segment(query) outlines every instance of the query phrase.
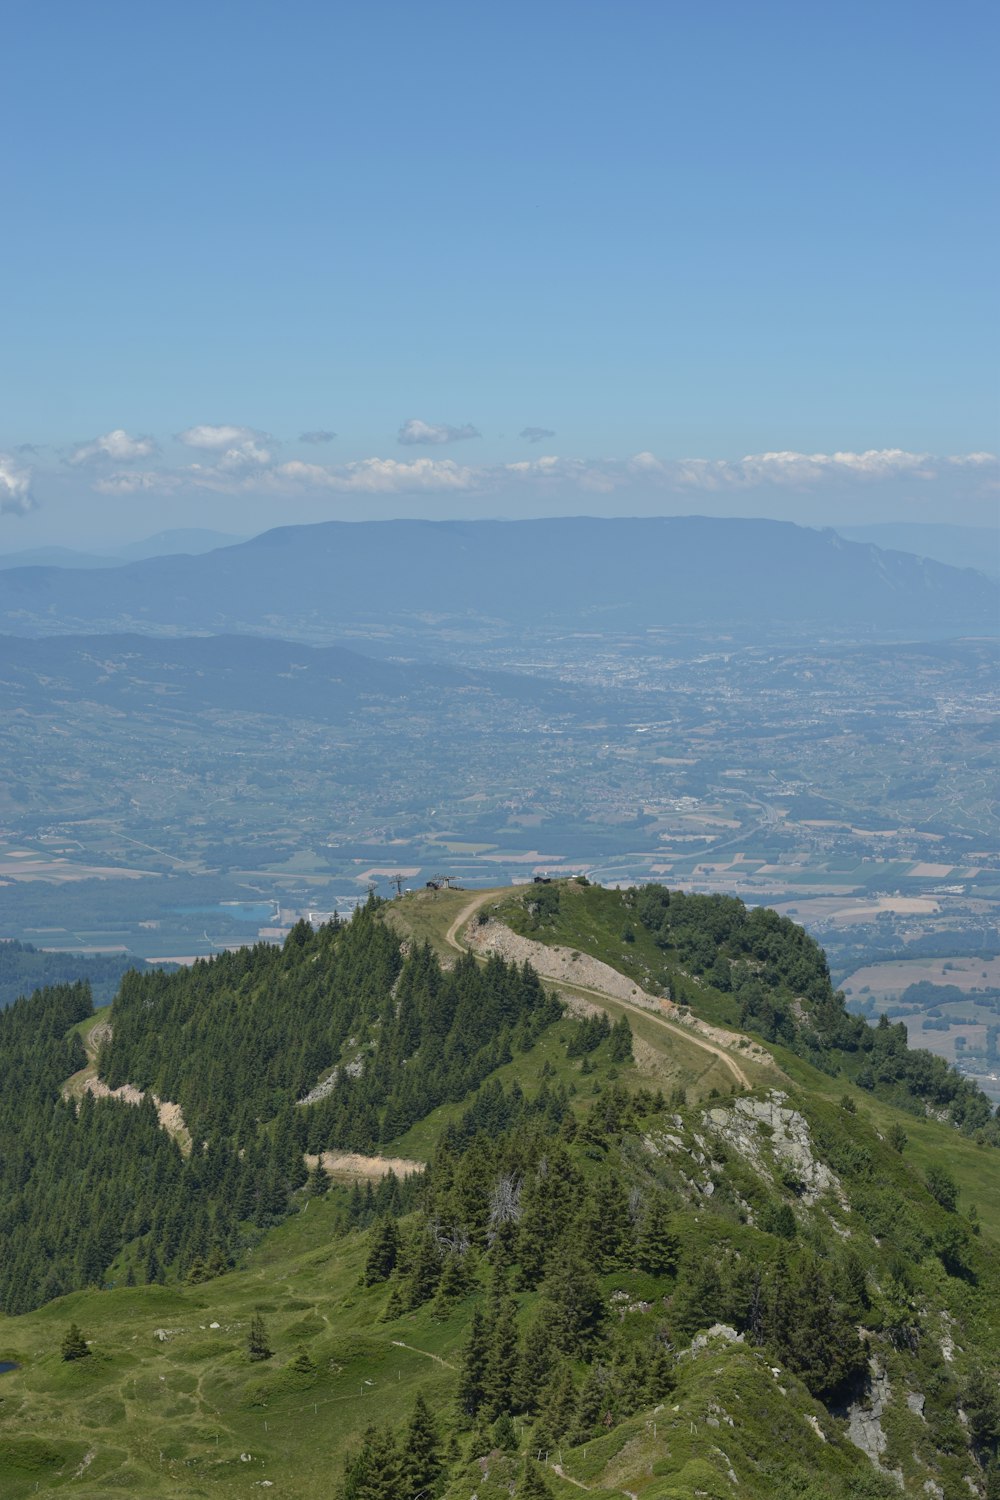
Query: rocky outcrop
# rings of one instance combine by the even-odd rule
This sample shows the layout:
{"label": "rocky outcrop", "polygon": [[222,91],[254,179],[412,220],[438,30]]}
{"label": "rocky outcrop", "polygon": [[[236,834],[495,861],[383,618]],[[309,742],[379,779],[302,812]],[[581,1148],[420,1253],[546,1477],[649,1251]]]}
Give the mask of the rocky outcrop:
{"label": "rocky outcrop", "polygon": [[849,1211],[848,1199],[836,1174],[814,1154],[808,1123],[799,1112],[787,1106],[787,1096],[776,1089],[765,1099],[739,1098],[731,1106],[711,1108],[702,1116],[705,1127],[718,1135],[762,1176],[772,1177],[774,1163],[794,1178],[798,1195],[804,1203],[813,1207],[824,1195],[831,1194],[845,1212]]}
{"label": "rocky outcrop", "polygon": [[885,1372],[872,1363],[867,1403],[855,1402],[847,1409],[848,1439],[866,1454],[877,1467],[881,1467],[880,1459],[887,1445],[887,1439],[881,1425],[882,1415],[891,1398],[891,1387]]}

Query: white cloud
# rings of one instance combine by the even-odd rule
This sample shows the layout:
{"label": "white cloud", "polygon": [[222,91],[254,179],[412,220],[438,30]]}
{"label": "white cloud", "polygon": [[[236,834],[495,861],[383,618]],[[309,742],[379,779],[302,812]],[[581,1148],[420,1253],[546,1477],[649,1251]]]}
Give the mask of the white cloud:
{"label": "white cloud", "polygon": [[[622,505],[635,502],[645,509],[681,504],[693,509],[778,504],[790,516],[800,509],[806,521],[808,499],[854,492],[860,496],[865,490],[894,487],[897,501],[930,504],[961,497],[983,500],[998,483],[998,459],[986,452],[938,456],[893,448],[823,453],[774,450],[731,459],[704,458],[666,459],[647,449],[622,458],[577,458],[535,450],[530,457],[503,464],[462,464],[451,458],[371,456],[339,464],[279,460],[268,434],[243,426],[201,424],[176,435],[189,452],[189,462],[168,467],[159,462],[155,440],[117,430],[76,448],[70,462],[95,468],[91,487],[99,493],[116,496],[205,491],[231,495],[282,494],[509,496],[520,494],[519,504],[563,508],[574,500],[616,495]],[[9,511],[31,508],[29,471],[17,456],[0,457],[0,505]],[[403,444],[442,444],[477,435],[473,427],[434,426],[411,418],[399,431]],[[540,443],[551,434],[545,428],[524,428],[521,438]],[[300,435],[300,442],[327,442],[335,435],[324,430]],[[139,468],[136,458],[153,459]]]}
{"label": "white cloud", "polygon": [[489,480],[490,471],[456,464],[453,460],[416,459],[408,462],[391,459],[369,458],[335,468],[295,461],[280,465],[269,472],[270,487],[277,488],[288,482],[308,488],[327,489],[343,493],[366,494],[402,493],[419,491],[452,492],[470,492],[482,488]]}
{"label": "white cloud", "polygon": [[397,441],[404,445],[440,445],[481,437],[480,432],[470,424],[459,427],[443,424],[429,424],[412,417],[403,423],[397,434]]}
{"label": "white cloud", "polygon": [[[188,428],[177,435],[178,441],[191,448],[218,455],[211,469],[225,473],[237,473],[265,468],[272,462],[272,453],[266,445],[271,441],[267,434],[242,426],[201,424]],[[203,464],[191,465],[192,472],[204,474],[208,472]]]}
{"label": "white cloud", "polygon": [[874,450],[863,453],[806,454],[779,452],[750,455],[735,461],[708,459],[665,460],[646,450],[625,459],[583,459],[548,454],[495,466],[462,465],[451,459],[420,458],[406,461],[375,456],[336,466],[296,460],[275,464],[250,440],[241,448],[224,450],[215,464],[194,464],[178,473],[185,483],[232,493],[262,488],[274,494],[291,489],[357,494],[424,493],[495,493],[513,485],[545,495],[575,491],[585,494],[638,493],[643,495],[708,493],[717,495],[775,490],[819,493],[843,485],[870,485],[903,480],[924,484],[956,477],[957,470],[966,469],[979,488],[997,461],[991,454],[979,454],[941,458],[895,450]]}
{"label": "white cloud", "polygon": [[0,453],[0,513],[25,514],[36,507],[31,491],[31,470],[20,463],[10,454]]}
{"label": "white cloud", "polygon": [[125,495],[147,492],[166,493],[178,489],[183,483],[183,479],[178,475],[170,471],[118,471],[101,477],[93,482],[92,488],[97,492],[108,495]]}
{"label": "white cloud", "polygon": [[221,450],[241,446],[247,443],[267,442],[267,435],[244,426],[199,424],[191,427],[177,434],[177,439],[186,446],[208,451]]}
{"label": "white cloud", "polygon": [[704,459],[662,460],[650,452],[640,452],[626,462],[627,473],[665,489],[718,491],[755,489],[775,486],[787,489],[811,489],[837,483],[874,483],[897,480],[935,481],[957,469],[983,470],[997,465],[996,456],[986,453],[942,457],[896,449],[855,452],[845,451],[828,454],[779,451],[748,455],[736,461]]}
{"label": "white cloud", "polygon": [[69,455],[68,462],[74,466],[104,460],[121,463],[150,458],[158,452],[158,446],[151,436],[132,437],[122,429],[116,429],[89,441],[77,444]]}

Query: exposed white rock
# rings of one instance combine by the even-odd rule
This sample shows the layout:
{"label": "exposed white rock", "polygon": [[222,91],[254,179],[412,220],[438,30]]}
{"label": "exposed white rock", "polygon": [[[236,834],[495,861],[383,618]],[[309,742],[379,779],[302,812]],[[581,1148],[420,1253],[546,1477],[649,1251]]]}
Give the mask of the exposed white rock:
{"label": "exposed white rock", "polygon": [[703,1115],[704,1126],[713,1130],[761,1175],[771,1176],[767,1155],[772,1153],[778,1165],[789,1168],[801,1185],[800,1196],[808,1206],[815,1205],[824,1194],[832,1194],[846,1213],[850,1206],[842,1185],[834,1172],[814,1155],[808,1123],[798,1111],[787,1107],[787,1095],[775,1089],[765,1100],[739,1098],[729,1107],[716,1106]]}
{"label": "exposed white rock", "polygon": [[891,1401],[891,1386],[884,1369],[873,1359],[870,1363],[870,1374],[867,1404],[857,1401],[851,1404],[846,1413],[848,1420],[848,1439],[868,1456],[874,1466],[882,1473],[896,1480],[901,1489],[903,1485],[902,1472],[885,1469],[881,1462],[881,1456],[887,1447],[887,1439],[881,1424],[882,1415]]}
{"label": "exposed white rock", "polygon": [[693,1338],[690,1348],[690,1354],[698,1353],[712,1341],[718,1339],[733,1343],[745,1343],[744,1336],[729,1325],[717,1323],[705,1331],[698,1334]]}

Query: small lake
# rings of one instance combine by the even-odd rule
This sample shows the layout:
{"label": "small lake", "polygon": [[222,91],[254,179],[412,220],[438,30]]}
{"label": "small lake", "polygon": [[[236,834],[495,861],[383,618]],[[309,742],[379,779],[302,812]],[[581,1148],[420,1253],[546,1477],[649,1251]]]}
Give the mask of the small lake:
{"label": "small lake", "polygon": [[274,902],[222,902],[213,904],[184,905],[173,908],[181,915],[227,916],[236,921],[259,923],[274,915]]}
{"label": "small lake", "polygon": [[21,1367],[16,1362],[6,1361],[0,1361],[0,1375],[16,1370]]}

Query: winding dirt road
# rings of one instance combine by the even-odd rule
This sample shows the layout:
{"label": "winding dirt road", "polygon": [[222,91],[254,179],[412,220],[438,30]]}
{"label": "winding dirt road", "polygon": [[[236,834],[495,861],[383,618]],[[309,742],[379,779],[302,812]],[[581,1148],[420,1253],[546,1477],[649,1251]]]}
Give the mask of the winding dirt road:
{"label": "winding dirt road", "polygon": [[[725,1048],[698,1035],[694,1029],[672,1021],[646,1008],[592,986],[566,981],[561,977],[544,971],[552,966],[546,963],[547,946],[529,939],[520,939],[533,953],[532,962],[541,976],[561,988],[590,997],[604,1007],[608,1001],[640,1014],[672,1034],[712,1055],[724,1064],[740,1088],[750,1090],[753,1086],[749,1077],[733,1056]],[[460,953],[469,952],[482,959],[473,947],[462,942],[459,935],[462,928],[482,906],[496,894],[492,889],[478,894],[462,908],[449,927],[445,936],[447,944]]]}

